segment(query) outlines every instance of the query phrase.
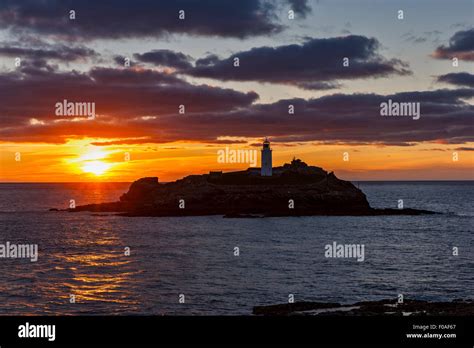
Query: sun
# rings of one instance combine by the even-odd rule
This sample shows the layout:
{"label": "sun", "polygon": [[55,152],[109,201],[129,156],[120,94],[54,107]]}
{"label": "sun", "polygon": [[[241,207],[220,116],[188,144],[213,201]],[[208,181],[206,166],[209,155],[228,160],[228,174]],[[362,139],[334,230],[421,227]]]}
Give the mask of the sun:
{"label": "sun", "polygon": [[101,161],[95,160],[97,161],[89,161],[84,164],[81,168],[85,173],[91,173],[96,175],[99,176],[105,173],[111,166],[110,164]]}

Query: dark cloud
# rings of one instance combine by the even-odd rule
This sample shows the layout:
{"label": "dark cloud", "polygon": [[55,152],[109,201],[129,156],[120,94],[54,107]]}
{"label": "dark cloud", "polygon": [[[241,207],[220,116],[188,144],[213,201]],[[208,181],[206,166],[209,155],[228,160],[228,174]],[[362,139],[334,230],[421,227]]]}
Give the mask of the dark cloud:
{"label": "dark cloud", "polygon": [[[149,143],[155,141],[151,138],[148,137],[144,138],[134,138],[108,141],[92,142],[91,145],[99,146],[122,145],[129,145],[144,144]],[[210,144],[220,145],[224,144],[245,144],[248,142],[244,140],[217,139],[211,139],[204,142]],[[166,148],[169,149],[178,149],[176,148]]]}
{"label": "dark cloud", "polygon": [[130,138],[118,140],[106,141],[91,142],[90,144],[96,146],[101,146],[122,145],[130,145],[145,144],[150,143],[150,139],[149,137],[146,137],[142,138]]}
{"label": "dark cloud", "polygon": [[313,81],[311,82],[302,82],[298,84],[299,87],[303,89],[312,90],[327,90],[339,88],[342,86],[340,83],[334,82]]}
{"label": "dark cloud", "polygon": [[134,58],[139,61],[145,63],[150,63],[159,66],[164,66],[171,67],[179,69],[188,69],[192,67],[191,63],[192,59],[191,57],[180,52],[175,52],[170,50],[164,49],[155,50],[141,54],[134,54]]}
{"label": "dark cloud", "polygon": [[118,65],[122,67],[126,66],[125,65],[126,58],[130,59],[129,60],[130,66],[131,67],[135,65],[131,58],[130,57],[126,57],[121,55],[117,55],[113,57],[113,61]]}
{"label": "dark cloud", "polygon": [[247,142],[248,141],[242,140],[223,139],[217,139],[213,140],[211,139],[205,141],[206,143],[219,145],[226,144],[246,144]]}
{"label": "dark cloud", "polygon": [[463,60],[474,61],[474,28],[463,31],[458,31],[451,37],[447,46],[443,45],[438,47],[432,55],[434,57],[438,59],[451,59],[455,57]]}
{"label": "dark cloud", "polygon": [[27,124],[30,118],[35,118],[43,120],[59,120],[54,114],[56,103],[65,100],[76,102],[96,102],[96,113],[105,119],[113,117],[121,117],[123,122],[139,116],[160,115],[178,115],[178,105],[184,104],[187,112],[213,112],[226,111],[246,106],[254,102],[259,97],[255,92],[243,93],[232,90],[204,85],[193,85],[180,80],[173,75],[145,69],[128,69],[94,68],[88,73],[51,71],[51,67],[47,68],[0,74],[0,89],[3,101],[0,105],[1,124],[5,126]]}
{"label": "dark cloud", "polygon": [[23,74],[28,75],[31,77],[35,76],[37,77],[41,76],[45,76],[55,72],[58,68],[58,66],[53,64],[48,63],[45,59],[28,59],[21,61],[21,65],[16,69]]}
{"label": "dark cloud", "polygon": [[143,87],[182,85],[187,85],[184,81],[176,77],[175,75],[147,69],[119,69],[99,67],[98,68],[94,68],[89,72],[88,76],[93,79],[95,83],[98,87],[103,86],[134,86],[132,85]]}
{"label": "dark cloud", "polygon": [[200,67],[211,66],[216,64],[219,63],[219,59],[220,60],[218,56],[214,54],[212,54],[202,58],[201,58],[196,61],[196,65]]}
{"label": "dark cloud", "polygon": [[[183,34],[242,38],[258,35],[267,35],[280,32],[284,27],[276,21],[276,6],[271,2],[263,0],[208,0],[204,1],[192,0],[132,0],[99,1],[67,0],[1,0],[0,5],[0,28],[14,29],[16,33],[32,32],[57,38],[79,38],[83,40],[102,38],[114,39],[130,37],[159,37],[174,33]],[[308,8],[304,1],[292,1],[300,13],[306,13]],[[69,10],[75,10],[76,20],[69,20]],[[185,20],[180,20],[177,13],[181,10],[185,10]]]}
{"label": "dark cloud", "polygon": [[10,44],[5,44],[5,43],[0,46],[0,55],[2,56],[26,58],[32,60],[41,60],[48,59],[62,61],[66,62],[89,58],[98,55],[95,51],[91,49],[83,47],[73,47],[62,45],[51,45],[46,48],[28,48]]}
{"label": "dark cloud", "polygon": [[[319,142],[323,144],[339,144],[343,143],[409,146],[422,142],[462,144],[474,140],[474,125],[472,121],[474,107],[464,101],[474,97],[474,89],[447,89],[431,91],[397,93],[389,95],[367,94],[335,94],[307,100],[298,98],[283,100],[269,104],[254,104],[258,95],[202,85],[196,86],[177,79],[175,75],[144,69],[122,69],[96,68],[87,73],[61,73],[57,71],[47,74],[4,73],[0,78],[0,88],[4,102],[0,104],[1,123],[0,138],[5,141],[34,141],[58,143],[70,138],[94,137],[103,139],[98,143],[119,145],[187,141],[226,144],[225,137],[261,137],[267,135],[274,141],[287,144],[306,142]],[[64,99],[71,101],[92,101],[96,103],[97,120],[73,121],[53,116],[55,103]],[[415,121],[410,117],[380,117],[380,103],[390,100],[404,102],[419,102],[421,106],[421,118]],[[180,103],[186,105],[186,115],[178,115],[177,108]],[[294,104],[295,113],[289,116],[287,107]],[[31,118],[36,118],[37,122],[30,123]]]}
{"label": "dark cloud", "polygon": [[461,151],[474,151],[474,148],[470,147],[459,147],[454,150]]}
{"label": "dark cloud", "polygon": [[[326,88],[335,86],[326,84],[329,80],[379,77],[394,75],[404,75],[410,73],[405,63],[396,59],[387,60],[378,54],[379,42],[373,38],[351,35],[351,36],[322,39],[311,39],[300,45],[296,44],[276,47],[261,47],[237,53],[224,59],[218,59],[214,56],[198,60],[195,67],[183,72],[193,76],[212,78],[220,80],[253,81],[296,85],[308,89]],[[349,57],[349,67],[343,67],[343,57]],[[234,58],[239,58],[239,67],[234,66]]]}
{"label": "dark cloud", "polygon": [[444,75],[438,76],[437,80],[440,82],[444,82],[460,86],[473,87],[474,89],[474,75],[466,72],[462,72],[458,73],[449,73]]}
{"label": "dark cloud", "polygon": [[[180,140],[191,139],[214,139],[219,136],[254,137],[271,136],[272,140],[286,142],[319,141],[329,143],[379,144],[405,146],[420,142],[462,143],[474,140],[474,126],[472,122],[473,106],[465,103],[462,99],[474,97],[474,89],[460,89],[419,92],[407,92],[390,95],[362,94],[345,95],[337,94],[309,100],[300,99],[282,100],[272,104],[255,104],[248,107],[223,114],[196,114],[186,121],[187,129],[176,125],[176,120],[162,120],[161,124],[167,129],[176,127],[182,130],[174,133]],[[421,102],[421,117],[418,121],[408,117],[380,117],[380,103],[388,101]],[[295,115],[288,115],[288,104],[295,105]]]}

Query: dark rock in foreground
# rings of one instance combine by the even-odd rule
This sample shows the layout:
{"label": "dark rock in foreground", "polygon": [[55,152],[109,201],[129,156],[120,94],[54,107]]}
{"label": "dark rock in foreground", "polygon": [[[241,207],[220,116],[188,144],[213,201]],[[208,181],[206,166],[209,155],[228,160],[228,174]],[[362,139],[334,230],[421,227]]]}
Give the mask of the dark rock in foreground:
{"label": "dark rock in foreground", "polygon": [[245,171],[225,173],[217,172],[201,175],[191,175],[175,182],[159,183],[157,177],[148,177],[140,179],[131,184],[129,191],[121,196],[119,202],[84,205],[67,211],[118,212],[125,216],[177,216],[222,215],[230,217],[295,216],[326,215],[409,215],[429,214],[433,212],[411,209],[374,209],[370,207],[365,194],[351,183],[337,178],[333,173],[329,173],[318,167],[309,166],[299,160],[293,160],[291,164],[273,168],[273,177],[261,177],[259,168],[250,168]]}
{"label": "dark rock in foreground", "polygon": [[470,316],[474,315],[474,302],[471,300],[457,300],[450,302],[432,302],[416,300],[409,300],[405,299],[403,303],[399,304],[396,300],[369,301],[359,302],[349,305],[342,305],[338,303],[298,302],[294,303],[265,306],[257,306],[253,308],[253,314],[257,315],[272,316],[305,315],[312,315],[325,316],[329,315],[336,316],[372,316],[376,315],[415,316],[446,315],[444,316]]}

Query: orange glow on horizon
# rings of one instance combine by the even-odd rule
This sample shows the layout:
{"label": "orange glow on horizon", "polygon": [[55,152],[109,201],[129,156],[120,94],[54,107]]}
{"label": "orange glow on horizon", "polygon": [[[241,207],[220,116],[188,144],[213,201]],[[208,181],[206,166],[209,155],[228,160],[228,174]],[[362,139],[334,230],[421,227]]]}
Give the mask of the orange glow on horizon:
{"label": "orange glow on horizon", "polygon": [[[111,139],[90,139],[72,140],[63,145],[43,144],[24,144],[10,143],[0,145],[0,182],[92,182],[96,181],[119,182],[130,182],[146,176],[157,176],[163,182],[176,180],[191,174],[201,174],[216,170],[229,171],[244,170],[249,167],[249,163],[218,163],[217,158],[217,151],[228,147],[232,149],[250,149],[257,150],[258,158],[257,166],[260,166],[260,148],[250,145],[261,142],[261,139],[246,139],[247,143],[229,144],[213,144],[185,142],[179,142],[163,144],[146,144],[95,146],[90,143]],[[366,180],[474,180],[474,150],[474,143],[469,143],[458,146],[450,144],[430,143],[407,146],[392,146],[340,144],[334,145],[309,143],[296,145],[272,143],[274,167],[289,163],[294,156],[311,165],[321,167],[327,171],[333,171],[341,179],[357,181]],[[343,152],[349,153],[349,161],[343,161]],[[453,152],[458,152],[458,161],[453,161]],[[16,160],[16,154],[20,154],[20,160]]]}

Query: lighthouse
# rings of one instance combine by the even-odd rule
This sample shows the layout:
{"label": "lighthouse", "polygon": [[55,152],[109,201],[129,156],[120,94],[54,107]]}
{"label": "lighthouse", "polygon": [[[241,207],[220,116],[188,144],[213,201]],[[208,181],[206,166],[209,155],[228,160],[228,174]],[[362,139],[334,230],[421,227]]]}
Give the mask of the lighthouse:
{"label": "lighthouse", "polygon": [[270,143],[266,137],[261,151],[261,176],[272,176],[272,151],[270,147]]}

